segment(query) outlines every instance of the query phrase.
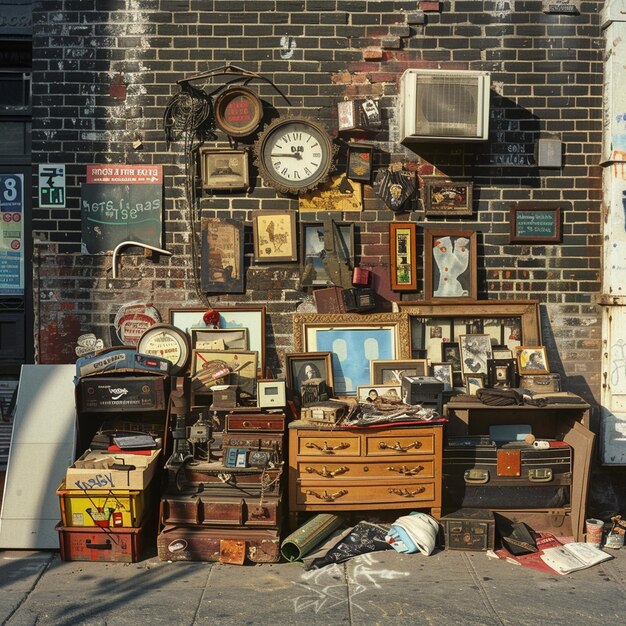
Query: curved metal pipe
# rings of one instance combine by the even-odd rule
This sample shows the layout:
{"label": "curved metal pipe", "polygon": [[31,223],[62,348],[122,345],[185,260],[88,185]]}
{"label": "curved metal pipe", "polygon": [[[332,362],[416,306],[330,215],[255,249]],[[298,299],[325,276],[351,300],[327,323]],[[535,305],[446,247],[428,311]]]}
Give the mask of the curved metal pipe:
{"label": "curved metal pipe", "polygon": [[112,260],[112,278],[115,279],[117,278],[116,261],[119,250],[124,247],[130,245],[134,245],[148,249],[159,253],[168,255],[172,255],[172,253],[168,251],[143,243],[130,240],[132,241],[127,241],[121,242],[117,245],[113,251]]}

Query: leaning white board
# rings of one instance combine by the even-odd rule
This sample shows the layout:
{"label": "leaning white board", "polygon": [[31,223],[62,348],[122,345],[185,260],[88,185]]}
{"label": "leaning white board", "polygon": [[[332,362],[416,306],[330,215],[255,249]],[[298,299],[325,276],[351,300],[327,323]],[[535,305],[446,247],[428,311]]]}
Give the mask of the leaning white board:
{"label": "leaning white board", "polygon": [[60,519],[60,508],[56,491],[64,477],[68,466],[73,462],[76,442],[76,414],[73,377],[75,373],[75,365],[23,365],[21,370],[5,484],[0,521],[0,549],[56,549],[59,545],[55,526]]}

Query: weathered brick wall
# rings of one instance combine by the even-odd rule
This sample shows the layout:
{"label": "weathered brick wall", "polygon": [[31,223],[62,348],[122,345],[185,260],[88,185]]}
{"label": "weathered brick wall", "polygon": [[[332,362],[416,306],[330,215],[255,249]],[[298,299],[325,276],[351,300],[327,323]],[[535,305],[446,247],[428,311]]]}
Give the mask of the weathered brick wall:
{"label": "weathered brick wall", "polygon": [[[599,313],[593,301],[600,288],[601,215],[599,158],[602,124],[600,2],[581,2],[580,15],[543,14],[541,2],[459,0],[448,2],[329,0],[61,0],[34,3],[34,62],[33,153],[35,163],[59,162],[68,164],[68,209],[33,209],[33,219],[37,242],[35,270],[40,362],[72,361],[76,335],[91,331],[108,342],[112,318],[121,304],[138,299],[153,302],[165,317],[169,306],[202,306],[194,281],[189,228],[190,210],[185,197],[182,143],[166,148],[161,117],[179,79],[230,62],[271,79],[291,102],[291,108],[267,83],[252,83],[266,103],[280,112],[306,113],[336,128],[336,103],[346,96],[369,95],[381,98],[385,129],[370,138],[378,144],[377,166],[401,159],[413,163],[417,173],[468,176],[474,181],[474,217],[461,222],[479,231],[479,295],[481,299],[539,298],[543,303],[543,333],[554,369],[566,377],[569,388],[590,398],[599,391],[600,355]],[[164,247],[174,254],[154,262],[139,255],[122,255],[118,280],[110,279],[111,256],[96,257],[80,254],[80,186],[89,163],[156,163],[165,165]],[[490,70],[492,77],[490,140],[483,145],[449,144],[412,152],[400,146],[396,115],[399,76],[409,67]],[[268,362],[278,370],[283,350],[291,348],[291,314],[308,295],[298,289],[298,265],[254,265],[249,227],[246,234],[247,292],[239,296],[208,296],[207,303],[266,304],[269,315]],[[509,207],[517,201],[549,201],[564,203],[563,243],[546,245],[509,244]],[[366,185],[363,213],[342,215],[359,226],[357,262],[387,270],[388,223],[394,216]],[[203,214],[236,217],[250,225],[249,212],[259,208],[297,210],[297,200],[261,186],[259,179],[250,193],[215,194],[198,200]],[[556,133],[564,143],[564,167],[539,171],[533,150],[540,133]],[[125,101],[110,96],[110,84],[119,75],[128,87]],[[395,218],[423,222],[423,212],[419,209]],[[133,150],[131,143],[138,136],[144,141],[142,150]],[[227,146],[226,136],[218,136],[218,145]],[[405,297],[420,299],[420,292]]]}

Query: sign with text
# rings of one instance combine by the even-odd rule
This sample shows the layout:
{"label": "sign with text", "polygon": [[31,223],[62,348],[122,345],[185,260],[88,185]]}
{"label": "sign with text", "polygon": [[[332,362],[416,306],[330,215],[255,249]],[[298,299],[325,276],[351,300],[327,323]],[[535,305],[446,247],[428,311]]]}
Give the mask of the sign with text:
{"label": "sign with text", "polygon": [[24,174],[0,174],[0,295],[22,295],[24,291],[23,219],[24,215]]}
{"label": "sign with text", "polygon": [[66,188],[65,165],[59,164],[39,164],[38,186],[39,192],[39,208],[66,208]]}
{"label": "sign with text", "polygon": [[512,243],[519,242],[560,242],[561,238],[561,222],[560,207],[523,207],[517,206],[511,208],[510,233],[510,240]]}
{"label": "sign with text", "polygon": [[163,183],[162,166],[158,165],[88,165],[87,170],[87,182],[81,186],[82,241],[83,251],[89,254],[96,254],[111,251],[120,243],[126,241],[135,241],[157,247],[162,247],[162,209]]}

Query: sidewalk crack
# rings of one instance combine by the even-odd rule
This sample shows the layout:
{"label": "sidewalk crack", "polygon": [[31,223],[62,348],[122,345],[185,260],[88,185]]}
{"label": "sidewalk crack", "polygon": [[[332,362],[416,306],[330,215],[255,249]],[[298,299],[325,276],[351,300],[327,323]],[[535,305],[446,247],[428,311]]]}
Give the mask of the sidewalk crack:
{"label": "sidewalk crack", "polygon": [[467,570],[472,578],[479,591],[479,593],[484,605],[498,624],[504,626],[504,622],[501,620],[496,608],[489,597],[486,590],[483,585],[479,575],[477,573],[471,560],[467,554],[463,553],[462,555],[466,565]]}

